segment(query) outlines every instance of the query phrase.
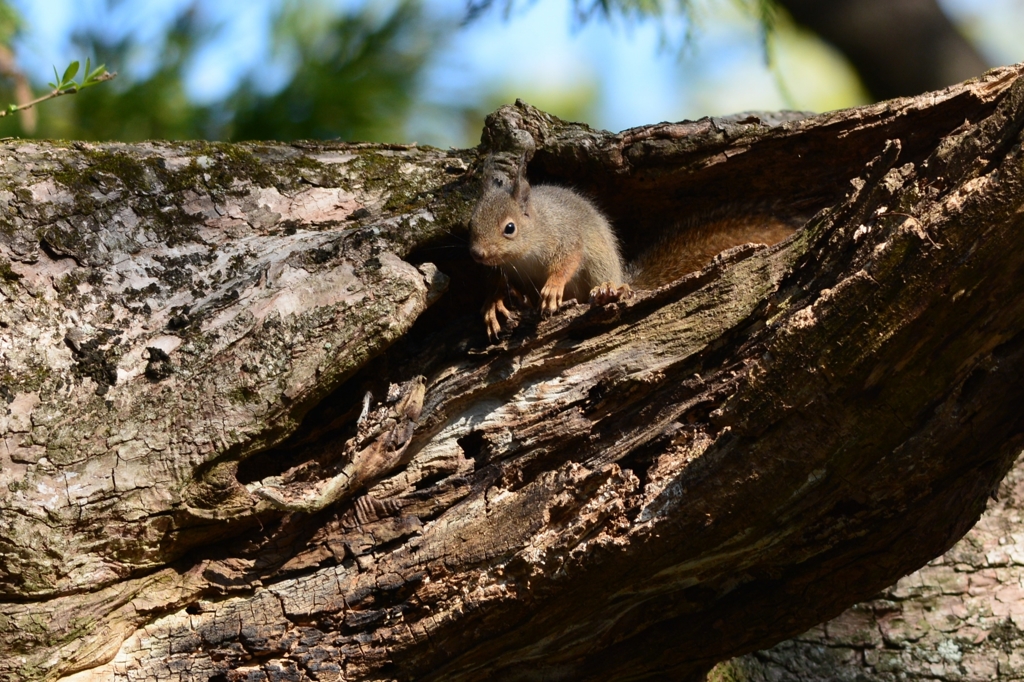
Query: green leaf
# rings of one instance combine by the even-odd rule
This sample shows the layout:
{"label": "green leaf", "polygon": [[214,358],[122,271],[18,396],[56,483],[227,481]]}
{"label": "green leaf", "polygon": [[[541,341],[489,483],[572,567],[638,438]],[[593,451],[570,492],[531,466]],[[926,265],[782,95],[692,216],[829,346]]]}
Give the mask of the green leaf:
{"label": "green leaf", "polygon": [[64,73],[61,83],[62,86],[66,84],[70,83],[77,73],[80,65],[78,60],[71,63],[67,68]]}
{"label": "green leaf", "polygon": [[48,83],[52,88],[56,90],[61,82],[60,77],[56,69],[55,64],[53,67],[55,78],[55,83]]}
{"label": "green leaf", "polygon": [[16,104],[9,104],[7,108],[9,112],[13,112],[17,111],[18,107]]}
{"label": "green leaf", "polygon": [[97,78],[101,76],[105,73],[105,65],[101,65],[87,74],[82,83],[82,87],[94,85],[100,82]]}

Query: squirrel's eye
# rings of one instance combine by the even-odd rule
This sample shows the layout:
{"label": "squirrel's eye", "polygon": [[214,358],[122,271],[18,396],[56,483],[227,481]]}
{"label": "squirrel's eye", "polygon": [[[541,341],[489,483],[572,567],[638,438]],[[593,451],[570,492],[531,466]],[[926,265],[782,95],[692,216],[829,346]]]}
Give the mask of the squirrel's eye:
{"label": "squirrel's eye", "polygon": [[504,228],[503,233],[506,237],[510,237],[514,235],[516,231],[516,226],[514,222],[508,222]]}

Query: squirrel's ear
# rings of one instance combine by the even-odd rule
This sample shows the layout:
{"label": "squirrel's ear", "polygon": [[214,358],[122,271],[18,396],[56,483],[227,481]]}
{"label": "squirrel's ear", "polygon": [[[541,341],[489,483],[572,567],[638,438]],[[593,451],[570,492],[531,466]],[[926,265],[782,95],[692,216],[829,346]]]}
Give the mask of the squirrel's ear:
{"label": "squirrel's ear", "polygon": [[520,164],[518,172],[514,181],[511,193],[513,198],[525,214],[529,203],[530,193],[530,186],[525,174],[526,166],[525,157]]}

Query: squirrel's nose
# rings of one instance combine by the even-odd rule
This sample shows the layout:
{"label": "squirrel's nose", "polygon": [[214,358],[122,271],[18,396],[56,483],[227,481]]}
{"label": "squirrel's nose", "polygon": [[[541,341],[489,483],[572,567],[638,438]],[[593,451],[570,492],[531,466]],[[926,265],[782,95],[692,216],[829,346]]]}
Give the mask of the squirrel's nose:
{"label": "squirrel's nose", "polygon": [[476,261],[481,263],[485,262],[487,257],[486,250],[478,244],[470,247],[471,257]]}

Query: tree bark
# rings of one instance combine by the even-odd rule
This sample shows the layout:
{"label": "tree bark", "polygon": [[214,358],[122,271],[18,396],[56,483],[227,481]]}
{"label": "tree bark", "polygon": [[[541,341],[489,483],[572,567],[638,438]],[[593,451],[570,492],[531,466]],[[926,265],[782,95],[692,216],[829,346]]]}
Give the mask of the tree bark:
{"label": "tree bark", "polygon": [[1024,536],[1020,517],[1024,506],[1024,460],[1019,459],[977,525],[947,553],[883,591],[873,599],[854,606],[836,618],[772,648],[723,663],[709,676],[709,682],[894,682],[898,680],[996,682],[1019,680],[1024,676],[1024,598]]}
{"label": "tree bark", "polygon": [[[0,475],[0,674],[6,679],[445,679],[700,679],[716,662],[781,641],[837,614],[946,550],[971,527],[1022,446],[1024,257],[1016,242],[1024,205],[1024,69],[1015,67],[927,96],[809,118],[767,115],[658,125],[612,134],[562,122],[521,103],[494,113],[476,152],[375,145],[5,143],[0,276],[4,447]],[[479,313],[486,270],[469,262],[463,228],[478,187],[483,155],[534,150],[530,178],[571,184],[599,199],[633,257],[703,212],[812,216],[797,236],[774,247],[738,246],[693,275],[605,308],[571,305],[545,320],[527,312],[500,345],[488,347]]]}

